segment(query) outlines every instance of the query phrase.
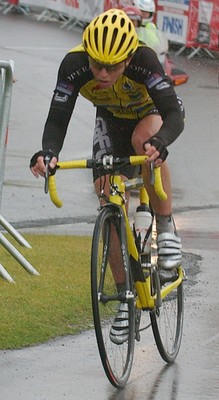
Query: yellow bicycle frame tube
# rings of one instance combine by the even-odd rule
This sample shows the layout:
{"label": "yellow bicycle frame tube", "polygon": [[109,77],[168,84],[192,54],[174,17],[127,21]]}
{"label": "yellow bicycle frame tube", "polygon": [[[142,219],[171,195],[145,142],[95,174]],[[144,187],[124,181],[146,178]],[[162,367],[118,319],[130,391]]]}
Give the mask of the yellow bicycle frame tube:
{"label": "yellow bicycle frame tube", "polygon": [[[139,263],[139,255],[135,243],[133,235],[128,218],[125,207],[125,202],[122,197],[125,193],[125,185],[120,176],[116,174],[113,178],[113,186],[117,189],[110,194],[109,201],[120,206],[121,206],[123,210],[126,228],[127,239],[128,253],[131,260],[132,257],[133,263]],[[134,282],[138,295],[137,303],[136,304],[137,308],[148,308],[153,309],[155,304],[155,299],[157,298],[151,296],[150,278],[145,279],[142,270],[142,276],[140,280]]]}

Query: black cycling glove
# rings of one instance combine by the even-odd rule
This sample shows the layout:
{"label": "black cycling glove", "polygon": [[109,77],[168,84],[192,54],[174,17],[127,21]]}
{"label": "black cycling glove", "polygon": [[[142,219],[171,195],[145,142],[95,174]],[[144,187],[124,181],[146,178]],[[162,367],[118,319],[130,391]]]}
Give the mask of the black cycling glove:
{"label": "black cycling glove", "polygon": [[151,138],[143,143],[143,148],[145,151],[145,145],[148,143],[152,146],[156,148],[157,152],[158,150],[160,154],[159,157],[162,161],[165,161],[168,155],[168,151],[166,147],[161,139],[155,136]]}
{"label": "black cycling glove", "polygon": [[[49,163],[53,157],[56,157],[58,161],[58,155],[51,150],[40,150],[40,151],[34,154],[30,161],[30,168],[35,166],[37,162],[38,157],[43,156],[44,158],[44,164],[45,162],[45,158],[49,159]],[[50,168],[49,170],[51,175],[55,174],[57,167],[53,169]]]}

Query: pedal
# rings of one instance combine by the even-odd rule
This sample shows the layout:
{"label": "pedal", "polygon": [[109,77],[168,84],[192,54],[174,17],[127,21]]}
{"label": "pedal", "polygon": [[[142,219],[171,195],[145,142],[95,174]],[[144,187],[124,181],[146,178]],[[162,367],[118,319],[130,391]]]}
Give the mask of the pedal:
{"label": "pedal", "polygon": [[161,285],[165,285],[164,284],[176,281],[178,278],[178,274],[176,270],[175,269],[173,270],[159,270],[159,274],[160,280]]}

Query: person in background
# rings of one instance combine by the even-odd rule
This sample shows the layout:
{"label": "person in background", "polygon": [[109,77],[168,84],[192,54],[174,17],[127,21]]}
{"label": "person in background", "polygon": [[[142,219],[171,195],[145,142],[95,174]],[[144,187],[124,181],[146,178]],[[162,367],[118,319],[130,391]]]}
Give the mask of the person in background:
{"label": "person in background", "polygon": [[169,49],[168,41],[165,34],[160,30],[156,26],[154,22],[154,16],[156,12],[156,8],[154,0],[134,0],[133,5],[141,11],[142,16],[141,25],[137,27],[137,33],[140,40],[144,42],[156,52],[158,56],[158,58],[162,65],[165,70],[165,59]]}
{"label": "person in background", "polygon": [[143,15],[141,11],[138,7],[132,5],[128,5],[123,8],[123,10],[130,19],[132,22],[136,30],[136,31],[138,35],[138,28],[140,28],[142,24]]}
{"label": "person in background", "polygon": [[146,26],[148,22],[154,22],[156,10],[156,8],[154,0],[133,0],[133,5],[140,9],[142,13],[142,26]]}

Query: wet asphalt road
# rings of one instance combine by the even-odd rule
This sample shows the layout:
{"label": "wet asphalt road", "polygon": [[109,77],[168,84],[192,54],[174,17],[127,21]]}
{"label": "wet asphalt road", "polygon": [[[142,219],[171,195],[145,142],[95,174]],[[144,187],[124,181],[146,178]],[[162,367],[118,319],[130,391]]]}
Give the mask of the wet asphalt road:
{"label": "wet asphalt road", "polygon": [[[185,322],[182,346],[175,364],[167,368],[158,354],[150,331],[143,334],[141,342],[137,343],[133,370],[127,387],[121,391],[114,390],[106,379],[101,366],[93,332],[59,339],[51,343],[16,351],[0,351],[0,399],[21,400],[84,400],[88,398],[92,400],[216,400],[219,396],[219,314],[218,299],[219,289],[215,286],[219,280],[218,258],[219,254],[219,228],[218,149],[219,145],[218,126],[219,93],[218,88],[218,61],[196,58],[188,61],[185,56],[175,59],[179,66],[189,72],[190,81],[177,90],[184,100],[187,118],[185,131],[170,149],[169,161],[172,171],[174,213],[178,229],[183,241],[185,263],[189,280],[185,286]],[[80,31],[63,31],[57,22],[37,23],[33,16],[26,17],[15,14],[0,16],[0,60],[14,60],[16,82],[13,86],[13,90],[5,172],[5,179],[1,209],[1,214],[21,232],[33,231],[49,233],[91,233],[93,220],[96,214],[97,201],[92,188],[90,172],[84,171],[64,174],[58,181],[58,187],[65,206],[61,210],[54,207],[43,193],[43,181],[34,179],[28,168],[29,160],[33,153],[40,149],[41,135],[55,82],[58,65],[68,49],[80,42]],[[92,105],[79,98],[62,155],[63,159],[90,156],[94,113]],[[84,185],[81,193],[78,189],[78,182],[83,179]]]}

